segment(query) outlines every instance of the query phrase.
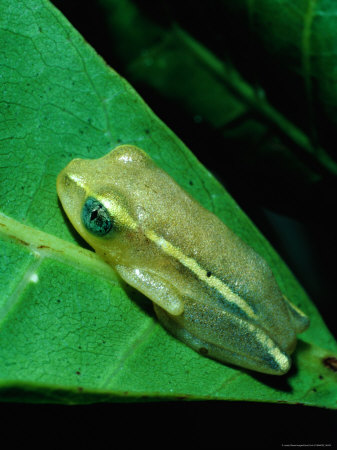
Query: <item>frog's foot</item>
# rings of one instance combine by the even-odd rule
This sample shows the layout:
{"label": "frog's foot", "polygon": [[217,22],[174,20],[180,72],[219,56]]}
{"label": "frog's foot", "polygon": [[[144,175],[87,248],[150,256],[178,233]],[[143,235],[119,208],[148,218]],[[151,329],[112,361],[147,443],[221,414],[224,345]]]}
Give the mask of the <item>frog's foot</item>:
{"label": "frog's foot", "polygon": [[144,294],[152,301],[170,314],[176,316],[182,314],[184,308],[184,304],[178,292],[174,286],[166,280],[149,270],[130,268],[116,264],[115,269],[126,282]]}
{"label": "frog's foot", "polygon": [[283,297],[286,303],[292,319],[296,333],[301,333],[309,327],[310,321],[308,317],[296,306],[284,295],[283,296]]}

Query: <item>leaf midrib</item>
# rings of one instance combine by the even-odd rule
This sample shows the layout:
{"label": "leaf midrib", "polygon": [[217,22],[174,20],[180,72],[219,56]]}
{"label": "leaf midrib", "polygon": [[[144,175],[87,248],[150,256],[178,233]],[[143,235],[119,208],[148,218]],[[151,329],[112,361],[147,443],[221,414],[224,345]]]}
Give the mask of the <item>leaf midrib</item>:
{"label": "leaf midrib", "polygon": [[39,260],[39,263],[34,262],[30,264],[23,275],[28,284],[30,278],[26,276],[28,271],[32,269],[32,264],[39,266],[44,258],[56,260],[81,270],[95,274],[101,278],[105,279],[114,284],[119,284],[119,279],[112,267],[107,264],[95,253],[58,237],[21,223],[12,218],[0,213],[0,235],[5,238],[25,247],[33,255]]}

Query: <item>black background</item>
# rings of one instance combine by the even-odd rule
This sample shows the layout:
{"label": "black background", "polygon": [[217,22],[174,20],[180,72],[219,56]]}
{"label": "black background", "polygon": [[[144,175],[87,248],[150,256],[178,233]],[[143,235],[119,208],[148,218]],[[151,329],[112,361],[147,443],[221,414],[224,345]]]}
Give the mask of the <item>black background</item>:
{"label": "black background", "polygon": [[309,449],[316,444],[325,444],[332,448],[336,447],[336,411],[293,405],[282,405],[235,402],[158,402],[160,403],[100,404],[73,406],[48,405],[4,404],[0,405],[1,436],[3,443],[9,437],[10,446],[2,448],[23,448],[31,444],[43,443],[43,448],[138,449],[142,448],[159,449],[163,448],[180,449],[234,449],[266,448],[273,449],[282,448],[282,444],[309,444]]}

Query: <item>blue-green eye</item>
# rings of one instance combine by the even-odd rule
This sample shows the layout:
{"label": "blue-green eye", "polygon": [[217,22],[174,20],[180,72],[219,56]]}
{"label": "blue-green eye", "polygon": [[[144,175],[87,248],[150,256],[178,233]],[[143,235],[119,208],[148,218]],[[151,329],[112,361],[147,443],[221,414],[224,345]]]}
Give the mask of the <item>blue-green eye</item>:
{"label": "blue-green eye", "polygon": [[113,226],[113,220],[105,206],[93,197],[88,197],[83,207],[82,212],[82,221],[87,230],[93,234],[99,236],[104,236],[109,233]]}

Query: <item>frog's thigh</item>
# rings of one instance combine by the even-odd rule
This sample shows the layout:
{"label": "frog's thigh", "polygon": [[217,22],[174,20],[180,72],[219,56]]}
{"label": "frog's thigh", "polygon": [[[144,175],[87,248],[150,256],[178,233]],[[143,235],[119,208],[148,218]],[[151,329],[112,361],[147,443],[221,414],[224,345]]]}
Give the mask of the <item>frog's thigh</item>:
{"label": "frog's thigh", "polygon": [[179,295],[179,292],[175,289],[173,285],[166,283],[168,282],[155,273],[146,270],[142,268],[140,269],[129,268],[118,264],[115,268],[120,275],[125,281],[148,297],[151,300],[172,315],[178,315],[182,314],[184,307],[183,302]]}
{"label": "frog's thigh", "polygon": [[283,294],[283,297],[287,305],[292,318],[296,333],[300,333],[304,331],[309,325],[309,318],[297,307],[285,296]]}

